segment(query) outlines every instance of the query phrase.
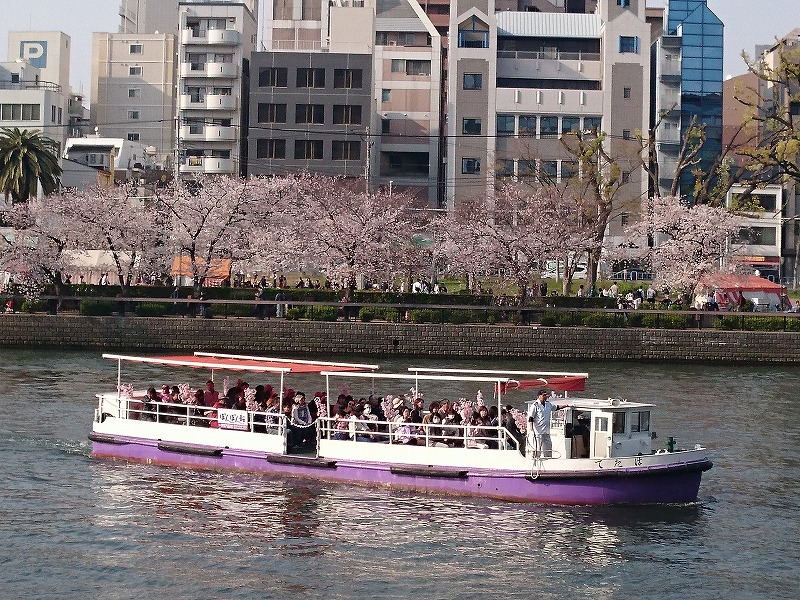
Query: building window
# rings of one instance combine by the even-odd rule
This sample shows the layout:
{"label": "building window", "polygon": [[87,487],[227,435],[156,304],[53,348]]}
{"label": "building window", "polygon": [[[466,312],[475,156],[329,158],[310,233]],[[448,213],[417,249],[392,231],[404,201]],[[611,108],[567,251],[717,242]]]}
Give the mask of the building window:
{"label": "building window", "polygon": [[577,162],[571,161],[563,160],[561,161],[560,176],[562,181],[568,181],[577,177],[579,173],[579,167]]}
{"label": "building window", "polygon": [[639,38],[636,36],[619,36],[619,53],[633,53],[638,54],[639,50]]}
{"label": "building window", "polygon": [[259,87],[276,87],[287,88],[287,68],[283,67],[269,67],[259,69]]}
{"label": "building window", "polygon": [[753,227],[745,228],[740,230],[738,238],[733,239],[734,243],[754,245],[765,245],[774,246],[777,242],[777,229],[773,227],[757,227]]}
{"label": "building window", "polygon": [[623,228],[629,224],[629,214],[626,212],[622,212],[620,215],[620,223]]}
{"label": "building window", "polygon": [[509,177],[514,175],[514,159],[499,159],[497,163],[495,171],[495,175],[498,177]]}
{"label": "building window", "polygon": [[324,124],[324,105],[320,104],[296,104],[296,110],[295,123],[302,124]]}
{"label": "building window", "polygon": [[386,135],[390,135],[391,133],[391,119],[386,118],[382,118],[381,121],[381,133]]}
{"label": "building window", "polygon": [[57,122],[60,126],[62,124],[63,114],[63,108],[59,106],[58,111]]}
{"label": "building window", "polygon": [[[51,105],[51,121],[52,123],[56,123],[57,108],[55,105]],[[135,117],[138,118],[138,117],[139,116]]]}
{"label": "building window", "polygon": [[481,135],[481,119],[473,118],[464,118],[462,124],[462,134],[469,135]]}
{"label": "building window", "polygon": [[422,60],[406,60],[406,74],[409,75],[430,76],[431,72],[431,62]]}
{"label": "building window", "polygon": [[474,15],[458,26],[458,47],[463,48],[489,48],[489,26]]}
{"label": "building window", "polygon": [[285,159],[286,155],[286,139],[267,139],[263,138],[257,140],[256,151],[256,158],[261,159]]}
{"label": "building window", "polygon": [[142,67],[140,66],[130,66],[129,69],[129,75],[132,76],[141,76],[142,74]]}
{"label": "building window", "polygon": [[515,117],[512,115],[497,114],[497,123],[496,127],[498,136],[510,136],[515,134]]}
{"label": "building window", "polygon": [[431,73],[431,61],[417,60],[392,59],[391,64],[391,72],[400,73],[404,73],[410,76],[429,76]]}
{"label": "building window", "polygon": [[362,123],[362,107],[359,105],[333,105],[333,124],[338,125],[357,125]]}
{"label": "building window", "polygon": [[562,117],[561,124],[561,130],[562,134],[576,133],[580,131],[580,118],[576,116],[577,117],[570,117],[566,116]]}
{"label": "building window", "polygon": [[389,37],[388,32],[376,32],[376,38],[375,44],[378,46],[384,46],[389,45]]}
{"label": "building window", "polygon": [[294,158],[300,160],[321,160],[323,157],[323,140],[296,140],[295,145]]}
{"label": "building window", "polygon": [[18,73],[12,73],[11,76],[11,83],[14,84],[20,83],[20,74]]}
{"label": "building window", "polygon": [[131,133],[127,133],[127,140],[130,141],[140,141],[140,134],[137,132],[129,132]]}
{"label": "building window", "polygon": [[2,104],[0,107],[0,120],[7,121],[39,121],[41,118],[41,110],[39,104]]}
{"label": "building window", "polygon": [[629,171],[622,171],[621,176],[621,182],[622,184],[626,184],[630,182],[631,172]]}
{"label": "building window", "polygon": [[558,116],[542,116],[540,119],[540,138],[548,138],[557,137],[558,133]]}
{"label": "building window", "polygon": [[622,134],[622,138],[625,140],[630,140],[631,138],[631,130],[627,129],[624,129]]}
{"label": "building window", "polygon": [[537,131],[537,117],[533,115],[521,115],[519,118],[519,127],[518,134],[521,136],[535,136]]}
{"label": "building window", "polygon": [[361,145],[359,141],[340,141],[334,140],[332,143],[332,160],[360,160],[360,151]]}
{"label": "building window", "polygon": [[623,90],[623,98],[627,99],[631,98],[631,91],[632,91],[630,87],[624,87]]}
{"label": "building window", "polygon": [[557,178],[558,174],[558,161],[554,160],[542,160],[540,170],[541,177],[545,180],[551,182],[555,182]]}
{"label": "building window", "polygon": [[259,103],[257,110],[258,123],[286,123],[287,109],[287,104]]}
{"label": "building window", "polygon": [[129,53],[132,54],[142,54],[143,52],[143,48],[142,44],[130,44],[129,47]]}
{"label": "building window", "polygon": [[465,73],[463,76],[463,90],[478,90],[482,89],[482,74],[478,73]]}
{"label": "building window", "polygon": [[325,68],[298,68],[296,78],[296,87],[301,88],[325,88]]}
{"label": "building window", "polygon": [[334,69],[334,88],[341,89],[362,89],[362,69]]}
{"label": "building window", "polygon": [[476,158],[462,158],[462,174],[476,174],[480,173],[480,160]]}
{"label": "building window", "polygon": [[391,99],[391,89],[382,89],[381,96],[381,101],[384,102],[389,102]]}
{"label": "building window", "polygon": [[127,116],[129,120],[139,120],[140,118],[140,111],[136,110],[129,110],[131,111],[127,111]]}
{"label": "building window", "polygon": [[141,96],[141,88],[129,88],[128,91],[128,97],[131,98],[140,98]]}
{"label": "building window", "polygon": [[617,5],[621,7],[625,8],[629,7],[629,4],[630,0],[617,0]]}
{"label": "building window", "polygon": [[583,122],[583,132],[587,134],[591,134],[596,135],[603,130],[601,128],[602,121],[602,117],[584,117]]}

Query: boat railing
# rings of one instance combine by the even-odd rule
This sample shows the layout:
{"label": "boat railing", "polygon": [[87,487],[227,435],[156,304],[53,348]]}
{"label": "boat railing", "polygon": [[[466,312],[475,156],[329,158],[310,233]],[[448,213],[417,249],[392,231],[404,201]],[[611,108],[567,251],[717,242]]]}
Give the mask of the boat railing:
{"label": "boat railing", "polygon": [[430,423],[413,423],[359,419],[339,419],[328,417],[321,417],[317,419],[318,427],[318,435],[321,439],[345,441],[352,441],[351,433],[356,435],[356,441],[367,441],[394,444],[405,444],[436,447],[450,447],[513,450],[519,451],[520,443],[505,427],[495,426]]}
{"label": "boat railing", "polygon": [[[142,397],[127,398],[101,395],[99,413],[109,413],[109,408],[116,408],[120,418],[168,424],[226,429],[263,433],[285,436],[287,417],[279,413],[227,409],[168,402],[150,402]],[[238,417],[230,424],[224,423],[219,411],[225,411]]]}

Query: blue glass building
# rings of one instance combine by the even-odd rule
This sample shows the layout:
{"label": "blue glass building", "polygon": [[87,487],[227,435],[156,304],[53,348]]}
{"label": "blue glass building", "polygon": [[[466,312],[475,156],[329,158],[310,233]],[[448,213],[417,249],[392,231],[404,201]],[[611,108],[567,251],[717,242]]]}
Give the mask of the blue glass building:
{"label": "blue glass building", "polygon": [[[722,150],[722,132],[723,44],[724,24],[707,6],[707,0],[669,0],[666,9],[664,35],[660,43],[659,60],[670,53],[679,53],[680,66],[679,77],[677,69],[671,73],[668,66],[661,69],[659,92],[669,91],[670,85],[676,93],[679,86],[679,101],[671,109],[679,119],[680,141],[684,139],[687,131],[695,117],[697,125],[705,125],[706,141],[701,152],[699,168],[707,174]],[[680,194],[688,201],[692,203],[694,178],[692,173],[684,172],[681,177]],[[680,146],[673,143],[660,148],[662,154],[677,160]]]}

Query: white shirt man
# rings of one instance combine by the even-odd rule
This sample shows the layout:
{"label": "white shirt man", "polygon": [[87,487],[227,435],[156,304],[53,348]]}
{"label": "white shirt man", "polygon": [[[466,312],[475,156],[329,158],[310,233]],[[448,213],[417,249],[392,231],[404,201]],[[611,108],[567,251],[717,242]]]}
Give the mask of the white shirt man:
{"label": "white shirt man", "polygon": [[548,398],[545,390],[540,390],[536,401],[531,404],[528,410],[528,423],[533,435],[534,447],[534,451],[537,456],[546,457],[550,457],[552,453],[552,443],[550,433],[550,427],[551,413],[566,407],[568,405],[558,405],[551,402]]}

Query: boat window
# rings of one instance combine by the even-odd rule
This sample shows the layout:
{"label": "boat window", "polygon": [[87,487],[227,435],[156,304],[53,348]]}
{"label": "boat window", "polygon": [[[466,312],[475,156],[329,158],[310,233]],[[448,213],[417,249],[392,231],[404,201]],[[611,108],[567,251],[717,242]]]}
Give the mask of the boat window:
{"label": "boat window", "polygon": [[595,431],[608,431],[608,419],[604,417],[595,417]]}
{"label": "boat window", "polygon": [[625,413],[613,413],[613,433],[625,433]]}
{"label": "boat window", "polygon": [[633,411],[631,414],[631,432],[645,432],[650,430],[650,411]]}

